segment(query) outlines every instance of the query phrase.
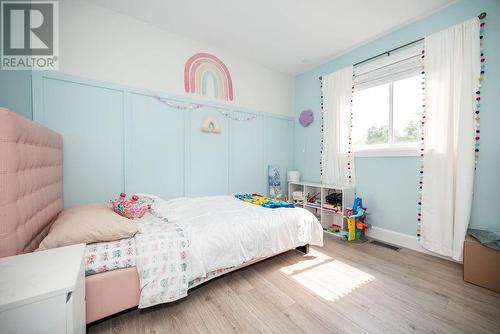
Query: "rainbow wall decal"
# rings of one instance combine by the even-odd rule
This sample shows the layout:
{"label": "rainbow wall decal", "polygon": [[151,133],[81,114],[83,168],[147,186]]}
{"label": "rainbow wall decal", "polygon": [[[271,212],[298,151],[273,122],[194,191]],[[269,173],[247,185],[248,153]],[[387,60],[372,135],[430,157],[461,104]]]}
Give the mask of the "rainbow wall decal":
{"label": "rainbow wall decal", "polygon": [[207,84],[208,80],[212,81],[214,88],[214,94],[216,98],[232,101],[233,99],[233,88],[231,76],[225,64],[220,59],[213,55],[206,53],[197,53],[188,59],[185,65],[184,75],[185,91],[189,93],[197,94],[206,96],[207,92]]}

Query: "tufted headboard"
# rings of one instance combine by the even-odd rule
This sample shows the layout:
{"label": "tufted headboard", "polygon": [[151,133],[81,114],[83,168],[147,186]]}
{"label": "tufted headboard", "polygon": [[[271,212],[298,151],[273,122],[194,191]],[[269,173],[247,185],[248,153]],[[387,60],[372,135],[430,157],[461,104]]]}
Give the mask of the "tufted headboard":
{"label": "tufted headboard", "polygon": [[0,108],[0,257],[10,256],[34,250],[48,232],[51,224],[63,208],[63,178],[62,137],[57,133],[21,116],[5,108]]}

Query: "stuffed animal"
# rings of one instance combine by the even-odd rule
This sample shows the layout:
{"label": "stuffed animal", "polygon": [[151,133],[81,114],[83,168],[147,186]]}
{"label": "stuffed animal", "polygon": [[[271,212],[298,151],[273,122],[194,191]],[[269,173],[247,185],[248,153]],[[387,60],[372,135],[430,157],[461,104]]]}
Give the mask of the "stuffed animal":
{"label": "stuffed animal", "polygon": [[144,202],[139,200],[139,196],[134,195],[128,200],[125,193],[121,193],[120,198],[114,201],[111,201],[112,205],[114,211],[122,216],[130,219],[137,218],[141,218],[144,214],[147,211],[151,208],[151,204]]}

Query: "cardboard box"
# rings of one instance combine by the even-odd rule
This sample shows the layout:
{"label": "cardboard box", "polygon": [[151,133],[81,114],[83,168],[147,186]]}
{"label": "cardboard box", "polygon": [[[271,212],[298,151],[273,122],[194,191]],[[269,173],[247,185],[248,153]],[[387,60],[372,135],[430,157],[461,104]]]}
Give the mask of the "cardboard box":
{"label": "cardboard box", "polygon": [[473,237],[468,235],[464,243],[464,280],[474,284],[500,293],[500,251],[495,250],[485,246],[481,245],[481,243]]}

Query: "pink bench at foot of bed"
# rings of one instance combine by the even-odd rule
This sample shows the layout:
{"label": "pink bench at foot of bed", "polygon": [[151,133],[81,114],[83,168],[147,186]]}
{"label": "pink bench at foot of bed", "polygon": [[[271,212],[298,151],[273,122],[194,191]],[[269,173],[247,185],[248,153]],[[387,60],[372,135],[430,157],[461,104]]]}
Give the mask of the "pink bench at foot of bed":
{"label": "pink bench at foot of bed", "polygon": [[[120,269],[88,276],[86,278],[86,323],[88,324],[128,309],[133,308],[138,306],[140,296],[139,279],[136,267]],[[240,266],[214,272],[208,275],[206,279],[196,280],[194,284],[190,286],[190,289],[202,284],[210,280],[225,274],[248,266],[291,250],[286,250],[267,257],[261,257],[245,263]],[[303,253],[308,253],[309,249],[309,244],[296,249]]]}
{"label": "pink bench at foot of bed", "polygon": [[139,285],[139,279],[137,271],[135,267],[120,269],[93,275],[86,277],[86,322],[87,324],[114,314],[137,306],[140,294]]}

